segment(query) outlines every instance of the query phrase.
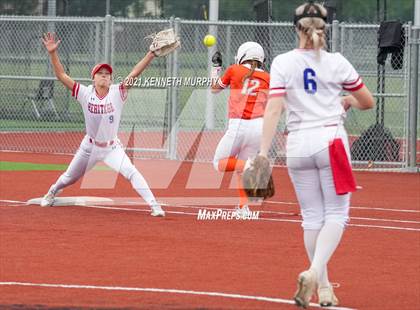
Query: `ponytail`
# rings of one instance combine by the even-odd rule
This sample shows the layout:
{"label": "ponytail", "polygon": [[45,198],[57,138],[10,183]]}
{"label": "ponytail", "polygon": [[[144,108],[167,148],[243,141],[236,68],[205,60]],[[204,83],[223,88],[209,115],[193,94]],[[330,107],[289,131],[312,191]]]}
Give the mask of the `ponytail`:
{"label": "ponytail", "polygon": [[260,63],[257,61],[253,60],[251,61],[247,61],[244,63],[251,63],[251,67],[249,72],[242,78],[242,83],[247,79],[248,79],[252,76],[255,71],[256,68],[259,67],[260,67]]}
{"label": "ponytail", "polygon": [[[298,30],[302,32],[305,36],[305,45],[309,41],[315,50],[323,49],[326,45],[325,24],[324,19],[319,17],[305,17],[298,20],[296,25]],[[309,14],[315,10],[319,10],[322,16],[327,16],[327,12],[325,8],[321,5],[317,3],[312,3],[308,9],[306,4],[302,5],[297,8],[295,12],[296,16],[303,14],[306,7]]]}

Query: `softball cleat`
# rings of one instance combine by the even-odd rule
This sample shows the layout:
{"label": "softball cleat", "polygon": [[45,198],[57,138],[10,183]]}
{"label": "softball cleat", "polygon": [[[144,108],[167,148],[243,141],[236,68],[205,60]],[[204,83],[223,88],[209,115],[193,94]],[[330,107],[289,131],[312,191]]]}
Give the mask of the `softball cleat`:
{"label": "softball cleat", "polygon": [[152,204],[151,207],[151,215],[155,217],[163,217],[165,216],[165,212],[164,211],[159,204],[155,203],[157,204]]}
{"label": "softball cleat", "polygon": [[51,190],[41,199],[40,206],[43,207],[48,207],[53,206],[55,199],[56,196],[62,192],[62,190],[60,190],[54,194]]}
{"label": "softball cleat", "polygon": [[236,216],[237,216],[241,219],[248,219],[248,217],[252,215],[252,214],[248,206],[248,205],[241,206],[243,207],[238,206],[235,208],[235,212]]}
{"label": "softball cleat", "polygon": [[309,305],[311,299],[316,289],[317,283],[317,276],[315,270],[311,269],[299,274],[298,278],[298,282],[297,284],[298,288],[295,294],[294,299],[295,302],[298,307],[302,307],[306,309]]}
{"label": "softball cleat", "polygon": [[324,287],[320,287],[318,290],[318,297],[320,306],[323,307],[337,306],[339,302],[337,298],[334,293],[333,288],[330,284],[329,286]]}

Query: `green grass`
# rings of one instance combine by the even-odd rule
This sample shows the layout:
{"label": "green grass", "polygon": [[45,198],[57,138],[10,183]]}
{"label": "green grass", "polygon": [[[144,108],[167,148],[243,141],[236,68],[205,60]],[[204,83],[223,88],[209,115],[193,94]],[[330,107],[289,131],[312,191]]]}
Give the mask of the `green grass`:
{"label": "green grass", "polygon": [[55,121],[50,121],[28,120],[9,120],[1,120],[1,125],[0,127],[1,131],[30,131],[35,129],[40,132],[63,131],[83,131],[85,127],[84,122],[80,122],[62,121],[59,122]]}
{"label": "green grass", "polygon": [[[43,164],[23,162],[0,161],[0,171],[65,171],[69,165],[66,164]],[[106,166],[96,166],[92,169],[102,171],[107,171],[112,170]]]}

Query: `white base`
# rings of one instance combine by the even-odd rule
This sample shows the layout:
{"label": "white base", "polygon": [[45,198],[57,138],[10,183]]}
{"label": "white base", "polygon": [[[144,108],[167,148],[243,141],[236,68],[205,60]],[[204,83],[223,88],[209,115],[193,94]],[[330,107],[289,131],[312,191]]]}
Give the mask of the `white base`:
{"label": "white base", "polygon": [[[52,206],[85,206],[95,204],[113,204],[113,199],[101,197],[89,197],[79,196],[77,197],[56,197],[54,200],[54,205]],[[26,202],[27,205],[40,205],[42,198],[42,197],[38,198],[35,198],[31,199]]]}

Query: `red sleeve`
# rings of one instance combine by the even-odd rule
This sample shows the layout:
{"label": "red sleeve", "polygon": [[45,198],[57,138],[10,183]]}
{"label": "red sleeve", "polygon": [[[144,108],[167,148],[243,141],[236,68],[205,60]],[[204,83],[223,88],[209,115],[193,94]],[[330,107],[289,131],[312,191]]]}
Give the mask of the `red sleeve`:
{"label": "red sleeve", "polygon": [[76,98],[77,99],[78,99],[78,95],[80,87],[80,84],[76,82],[75,82],[72,89],[72,96]]}
{"label": "red sleeve", "polygon": [[364,85],[364,84],[359,76],[356,80],[349,82],[347,82],[342,84],[344,90],[349,91],[356,91],[363,87]]}
{"label": "red sleeve", "polygon": [[225,88],[229,86],[231,81],[231,77],[233,76],[233,66],[230,66],[226,71],[223,76],[219,79],[219,86],[222,86],[220,87]]}

